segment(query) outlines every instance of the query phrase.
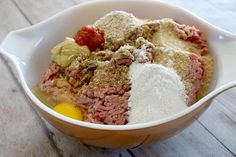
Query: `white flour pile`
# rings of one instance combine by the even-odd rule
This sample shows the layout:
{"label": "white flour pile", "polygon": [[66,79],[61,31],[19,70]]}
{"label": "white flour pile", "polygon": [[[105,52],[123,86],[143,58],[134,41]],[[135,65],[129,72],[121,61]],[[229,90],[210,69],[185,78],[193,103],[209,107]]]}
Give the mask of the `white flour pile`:
{"label": "white flour pile", "polygon": [[147,63],[145,64],[133,63],[130,67],[130,74],[132,86],[131,91],[131,95],[129,99],[129,105],[130,109],[129,114],[129,123],[127,124],[132,124],[152,121],[160,119],[174,114],[187,108],[186,101],[187,97],[185,93],[185,88],[179,77],[175,71],[169,68],[167,68],[159,64],[151,64]]}

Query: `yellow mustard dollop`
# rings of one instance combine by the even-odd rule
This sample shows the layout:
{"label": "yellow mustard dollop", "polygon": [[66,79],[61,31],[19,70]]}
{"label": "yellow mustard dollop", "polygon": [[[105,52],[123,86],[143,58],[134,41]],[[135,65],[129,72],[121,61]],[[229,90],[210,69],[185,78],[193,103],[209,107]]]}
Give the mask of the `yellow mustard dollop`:
{"label": "yellow mustard dollop", "polygon": [[76,43],[73,38],[69,38],[67,37],[64,41],[60,43],[52,49],[52,53],[51,57],[53,61],[54,61],[59,65],[63,67],[66,67],[70,65],[70,64],[75,58],[80,57],[82,58],[80,59],[86,59],[90,54],[90,52],[87,46],[81,46]]}

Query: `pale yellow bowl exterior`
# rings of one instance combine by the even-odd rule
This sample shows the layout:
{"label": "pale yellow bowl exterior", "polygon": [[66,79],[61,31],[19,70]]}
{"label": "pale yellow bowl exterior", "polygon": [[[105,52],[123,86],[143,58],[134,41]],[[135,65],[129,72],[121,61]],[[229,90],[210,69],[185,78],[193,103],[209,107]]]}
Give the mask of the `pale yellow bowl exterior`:
{"label": "pale yellow bowl exterior", "polygon": [[109,148],[132,148],[137,147],[155,142],[162,139],[169,137],[181,131],[195,120],[202,113],[207,109],[211,102],[211,100],[209,100],[195,110],[181,117],[165,123],[151,127],[132,130],[126,130],[122,131],[118,130],[117,131],[93,129],[85,127],[72,124],[56,118],[47,112],[41,109],[36,105],[32,101],[33,106],[39,111],[41,115],[45,118],[56,128],[62,132],[76,138],[83,143],[95,146]]}

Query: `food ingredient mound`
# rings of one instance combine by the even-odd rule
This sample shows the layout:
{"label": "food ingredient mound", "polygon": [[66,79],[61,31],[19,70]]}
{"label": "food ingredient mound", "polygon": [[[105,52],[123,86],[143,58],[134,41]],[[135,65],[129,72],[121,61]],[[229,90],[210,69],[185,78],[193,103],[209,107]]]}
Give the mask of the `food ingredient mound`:
{"label": "food ingredient mound", "polygon": [[151,64],[147,63],[143,64],[137,63],[133,63],[130,67],[130,71],[131,83],[132,83],[129,101],[129,105],[130,109],[129,114],[129,124],[133,124],[137,123],[153,121],[159,119],[175,114],[187,108],[186,104],[186,100],[187,96],[185,93],[185,88],[178,74],[174,70],[165,67],[159,64]]}
{"label": "food ingredient mound", "polygon": [[[64,105],[58,106],[60,113],[68,116],[77,113],[74,109],[80,109],[84,121],[98,124],[113,125],[118,125],[133,124],[157,120],[177,113],[192,105],[206,94],[211,83],[214,69],[213,57],[210,55],[206,39],[201,31],[193,26],[178,23],[173,19],[166,18],[160,19],[140,19],[129,13],[122,11],[112,11],[91,24],[79,28],[74,34],[74,38],[68,37],[63,41],[55,46],[51,52],[51,62],[42,77],[38,85],[35,89],[35,95],[43,102],[53,109],[58,104],[65,103],[72,104],[72,108]],[[73,104],[77,108],[73,108]]]}

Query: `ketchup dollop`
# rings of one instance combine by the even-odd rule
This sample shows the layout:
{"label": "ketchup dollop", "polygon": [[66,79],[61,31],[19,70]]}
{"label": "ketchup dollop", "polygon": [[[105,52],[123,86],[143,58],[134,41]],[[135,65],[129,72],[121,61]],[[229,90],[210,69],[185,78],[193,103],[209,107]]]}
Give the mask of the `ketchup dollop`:
{"label": "ketchup dollop", "polygon": [[76,36],[74,38],[77,44],[81,45],[85,45],[90,49],[88,50],[93,51],[97,49],[97,48],[101,48],[104,44],[105,41],[104,36],[104,31],[96,27],[91,25],[88,25],[83,27],[78,30]]}

